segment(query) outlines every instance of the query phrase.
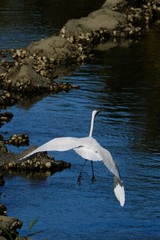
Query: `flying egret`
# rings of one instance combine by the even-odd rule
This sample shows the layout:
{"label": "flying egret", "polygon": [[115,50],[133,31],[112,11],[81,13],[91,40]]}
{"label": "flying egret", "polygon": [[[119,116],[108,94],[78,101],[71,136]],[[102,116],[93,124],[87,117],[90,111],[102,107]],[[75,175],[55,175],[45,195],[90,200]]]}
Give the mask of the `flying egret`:
{"label": "flying egret", "polygon": [[90,129],[89,135],[90,136],[81,138],[73,137],[63,137],[55,138],[49,141],[28,154],[18,160],[21,160],[30,156],[38,152],[49,151],[64,151],[73,150],[83,158],[85,159],[85,161],[80,173],[78,177],[78,182],[80,182],[82,174],[83,169],[87,160],[90,160],[92,165],[92,181],[96,180],[95,179],[94,177],[93,166],[93,161],[102,161],[109,170],[114,176],[114,192],[116,197],[120,203],[121,206],[124,206],[125,200],[125,194],[123,182],[121,179],[120,174],[118,168],[111,155],[109,151],[104,148],[92,137],[94,121],[95,117],[101,110],[93,110],[92,115]]}

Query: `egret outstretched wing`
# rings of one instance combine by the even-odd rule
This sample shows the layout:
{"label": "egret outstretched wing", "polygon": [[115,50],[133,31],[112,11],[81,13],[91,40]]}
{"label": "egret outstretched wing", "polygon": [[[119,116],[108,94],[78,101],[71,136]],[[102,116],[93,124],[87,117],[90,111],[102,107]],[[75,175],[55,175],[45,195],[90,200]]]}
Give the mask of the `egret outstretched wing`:
{"label": "egret outstretched wing", "polygon": [[100,153],[100,154],[102,158],[102,160],[106,166],[114,176],[114,192],[116,197],[120,203],[121,206],[124,206],[125,200],[125,194],[123,182],[120,177],[120,174],[118,168],[111,155],[109,151],[102,147],[101,146]]}
{"label": "egret outstretched wing", "polygon": [[79,138],[71,137],[61,137],[59,138],[55,138],[42,145],[33,151],[21,158],[18,160],[21,160],[30,156],[38,152],[49,151],[66,151],[70,150],[79,146]]}
{"label": "egret outstretched wing", "polygon": [[100,155],[102,160],[107,168],[108,168],[110,172],[118,178],[120,179],[120,176],[118,168],[112,157],[112,156],[109,151],[102,147],[99,149],[99,153]]}

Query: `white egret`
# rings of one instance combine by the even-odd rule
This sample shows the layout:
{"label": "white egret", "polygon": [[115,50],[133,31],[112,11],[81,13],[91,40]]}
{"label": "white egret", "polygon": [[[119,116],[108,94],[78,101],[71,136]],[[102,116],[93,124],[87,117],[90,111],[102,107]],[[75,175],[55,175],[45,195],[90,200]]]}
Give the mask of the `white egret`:
{"label": "white egret", "polygon": [[81,171],[78,177],[78,182],[80,183],[81,178],[83,169],[87,160],[90,160],[92,165],[92,181],[96,180],[95,179],[94,177],[93,166],[93,161],[102,161],[109,170],[114,176],[114,192],[116,197],[120,203],[121,206],[124,206],[125,200],[125,194],[123,182],[121,179],[120,174],[118,168],[113,159],[109,151],[104,148],[92,137],[94,121],[95,117],[101,110],[94,110],[92,113],[91,123],[90,128],[89,136],[87,137],[80,138],[74,137],[63,137],[55,138],[49,141],[36,149],[25,156],[19,159],[20,160],[21,160],[30,156],[38,152],[49,151],[64,151],[73,150],[83,158],[85,159],[85,161]]}

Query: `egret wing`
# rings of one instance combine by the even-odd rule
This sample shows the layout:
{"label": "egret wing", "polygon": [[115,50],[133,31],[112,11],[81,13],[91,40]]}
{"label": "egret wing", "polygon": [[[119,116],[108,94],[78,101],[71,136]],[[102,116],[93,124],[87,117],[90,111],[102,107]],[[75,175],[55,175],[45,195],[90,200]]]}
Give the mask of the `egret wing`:
{"label": "egret wing", "polygon": [[61,137],[59,138],[55,138],[42,145],[33,151],[26,155],[19,160],[21,160],[34,154],[38,152],[49,151],[66,151],[70,150],[79,146],[79,138],[69,137]]}
{"label": "egret wing", "polygon": [[101,148],[99,151],[99,155],[100,153],[101,158],[105,165],[113,175],[114,175],[118,178],[120,179],[120,176],[118,168],[112,157],[112,156],[109,151],[102,147]]}
{"label": "egret wing", "polygon": [[115,176],[114,177],[114,192],[116,197],[120,203],[121,206],[124,206],[125,202],[125,192],[123,182],[120,180]]}
{"label": "egret wing", "polygon": [[120,177],[120,174],[118,168],[111,155],[110,152],[105,149],[101,147],[100,154],[102,157],[102,159],[107,168],[111,171],[110,172],[114,174],[114,192],[116,197],[120,203],[121,206],[124,206],[125,200],[125,192],[123,182]]}

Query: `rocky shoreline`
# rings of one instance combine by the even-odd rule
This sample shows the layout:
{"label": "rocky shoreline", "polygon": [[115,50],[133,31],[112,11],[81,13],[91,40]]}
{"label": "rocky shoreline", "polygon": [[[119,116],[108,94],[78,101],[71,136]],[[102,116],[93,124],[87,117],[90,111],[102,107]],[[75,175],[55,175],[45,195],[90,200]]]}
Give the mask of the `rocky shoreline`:
{"label": "rocky shoreline", "polygon": [[[160,0],[140,1],[134,1],[114,0],[107,0],[100,9],[91,13],[86,17],[78,19],[71,19],[64,25],[57,36],[53,36],[33,43],[24,49],[1,50],[0,74],[1,88],[6,91],[18,93],[22,95],[26,93],[35,93],[50,92],[55,93],[63,90],[67,91],[75,87],[68,83],[58,83],[54,80],[60,76],[68,74],[82,63],[94,60],[93,59],[93,50],[96,46],[110,40],[116,42],[128,40],[132,41],[142,38],[148,28],[159,18],[160,12]],[[9,57],[11,61],[4,60]]]}
{"label": "rocky shoreline", "polygon": [[[50,37],[33,43],[24,49],[0,50],[0,84],[1,88],[0,95],[0,107],[2,111],[18,103],[21,98],[32,94],[36,95],[60,92],[78,88],[78,86],[73,86],[69,83],[57,83],[56,78],[70,73],[83,63],[93,61],[94,57],[93,50],[101,44],[111,41],[117,44],[126,41],[133,42],[141,39],[147,30],[152,27],[155,22],[159,25],[160,11],[160,0],[154,0],[129,1],[120,0],[107,0],[100,9],[91,13],[86,17],[78,19],[72,19],[67,22],[60,31],[59,35]],[[47,153],[40,153],[18,163],[18,159],[34,149],[32,148],[18,155],[8,151],[6,144],[11,144],[15,146],[29,145],[29,136],[24,133],[21,134],[15,134],[8,139],[4,139],[3,135],[0,135],[0,165],[1,169],[0,176],[0,184],[2,187],[5,183],[3,176],[8,173],[15,175],[19,174],[26,177],[41,177],[45,179],[53,173],[70,167],[70,164],[62,161],[58,161],[48,156]],[[22,228],[22,222],[16,218],[6,216],[7,208],[0,203],[0,239],[30,239],[26,237],[20,237],[17,229]],[[12,120],[13,114],[7,111],[0,114],[0,126]]]}

